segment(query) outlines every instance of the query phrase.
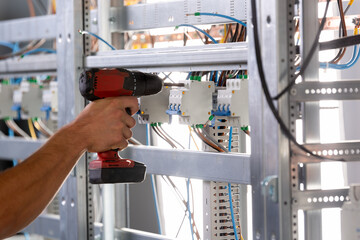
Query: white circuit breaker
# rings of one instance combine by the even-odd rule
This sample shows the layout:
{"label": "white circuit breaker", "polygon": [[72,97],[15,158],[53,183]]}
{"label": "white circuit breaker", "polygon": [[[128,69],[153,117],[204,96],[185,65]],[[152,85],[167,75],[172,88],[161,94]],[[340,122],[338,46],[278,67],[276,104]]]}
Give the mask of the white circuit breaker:
{"label": "white circuit breaker", "polygon": [[223,116],[236,117],[240,119],[241,126],[249,126],[249,120],[248,97],[248,79],[227,79],[226,85],[226,89],[222,90],[218,90],[217,101],[217,107],[214,112],[214,115],[219,116]]}
{"label": "white circuit breaker", "polygon": [[[14,105],[12,106],[18,107],[25,116],[23,117],[26,118],[45,117],[45,113],[41,111],[42,101],[42,89],[36,84],[30,84],[30,83],[26,81],[22,81],[20,85],[20,88],[14,91],[13,100]],[[17,110],[13,108],[13,110],[15,110],[16,111]]]}
{"label": "white circuit breaker", "polygon": [[350,201],[345,202],[343,205],[341,213],[341,230],[342,238],[340,239],[345,239],[360,240],[360,185],[355,185],[357,186],[351,186],[349,191],[349,195]]}
{"label": "white circuit breaker", "polygon": [[215,90],[214,82],[205,82],[186,80],[185,83],[185,87],[180,88],[176,89],[170,90],[170,94],[168,110],[166,112],[170,115],[180,115],[179,123],[189,125],[200,124],[204,124],[208,120],[211,115],[212,107],[212,96]]}
{"label": "white circuit breaker", "polygon": [[13,101],[13,95],[14,87],[15,86],[11,85],[0,84],[0,118],[4,118],[9,117],[14,118],[17,116],[16,112],[12,111]]}
{"label": "white circuit breaker", "polygon": [[168,123],[169,121],[169,115],[166,114],[166,110],[168,109],[169,102],[170,88],[168,87],[164,87],[161,92],[157,94],[148,96],[144,96],[140,98],[140,106],[139,123],[145,124],[150,123]]}
{"label": "white circuit breaker", "polygon": [[56,81],[52,81],[47,88],[43,89],[42,100],[42,105],[41,110],[46,113],[48,114],[50,113],[46,111],[49,111],[53,113],[57,113],[58,111],[58,85]]}

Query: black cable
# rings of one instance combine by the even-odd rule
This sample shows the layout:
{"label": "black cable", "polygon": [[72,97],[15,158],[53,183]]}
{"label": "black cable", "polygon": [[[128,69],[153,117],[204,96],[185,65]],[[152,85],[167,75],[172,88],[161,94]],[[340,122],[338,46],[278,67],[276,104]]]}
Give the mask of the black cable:
{"label": "black cable", "polygon": [[320,35],[324,27],[326,21],[326,17],[329,6],[329,4],[330,0],[327,0],[327,2],[324,14],[319,28],[314,41],[309,52],[302,65],[301,66],[299,73],[294,76],[291,80],[289,84],[279,93],[272,99],[277,100],[287,92],[288,92],[295,83],[298,77],[303,75],[307,68],[315,52],[317,47],[318,47]]}
{"label": "black cable", "polygon": [[352,46],[355,45],[360,44],[360,35],[352,35],[354,36],[349,36],[338,39],[333,40],[324,42],[321,42],[319,45],[319,51],[321,51],[335,49]]}
{"label": "black cable", "polygon": [[[254,41],[255,53],[258,70],[259,75],[262,87],[266,100],[271,111],[278,123],[284,135],[291,141],[300,149],[305,152],[314,157],[322,160],[345,161],[344,159],[336,159],[328,158],[315,154],[302,145],[299,144],[289,130],[286,125],[283,121],[278,112],[272,100],[267,83],[265,76],[264,71],[262,60],[260,43],[259,39],[258,30],[256,3],[256,0],[251,0],[252,16],[253,29]],[[326,16],[327,9],[329,5],[330,0],[327,0],[327,5],[325,15]]]}

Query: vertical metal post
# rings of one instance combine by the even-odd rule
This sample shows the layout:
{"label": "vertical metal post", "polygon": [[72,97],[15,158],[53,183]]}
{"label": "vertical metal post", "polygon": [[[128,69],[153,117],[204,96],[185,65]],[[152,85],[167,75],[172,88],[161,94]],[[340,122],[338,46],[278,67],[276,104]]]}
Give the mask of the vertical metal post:
{"label": "vertical metal post", "polygon": [[[249,4],[250,13],[248,18],[249,46],[249,58],[248,63],[251,79],[249,82],[249,98],[250,110],[251,140],[251,176],[253,207],[253,239],[291,239],[291,214],[290,203],[291,205],[290,189],[289,142],[281,133],[278,127],[278,124],[270,110],[263,96],[262,89],[259,78],[257,65],[254,52],[253,31],[251,27],[251,4]],[[289,62],[289,48],[292,38],[289,38],[289,13],[293,14],[288,0],[277,1],[272,0],[268,1],[257,1],[257,14],[260,43],[262,47],[262,59],[264,66],[266,78],[272,95],[274,95],[287,84],[291,65]],[[279,193],[277,202],[273,201],[270,196],[262,193],[262,187],[261,183],[265,178],[270,176],[278,176]],[[289,118],[288,114],[289,110],[288,97],[284,96],[278,103],[278,109],[286,124]]]}
{"label": "vertical metal post", "polygon": [[[57,68],[57,73],[59,85],[58,89],[59,99],[59,128],[70,122],[77,116],[84,107],[84,103],[78,89],[78,78],[83,67],[83,37],[77,33],[78,29],[83,29],[83,2],[70,0],[68,1],[57,1]],[[87,171],[85,158],[83,155],[78,163],[62,187],[59,194],[60,202],[60,229],[61,239],[89,239],[88,235],[87,194]]]}
{"label": "vertical metal post", "polygon": [[[111,35],[111,41],[113,45],[116,49],[123,49],[125,44],[124,35],[124,33],[116,32],[112,32]],[[111,6],[113,7],[117,7],[121,13],[123,13],[124,7],[124,0],[111,0]],[[121,19],[113,17],[110,20],[110,24],[116,24],[116,21],[122,22],[126,23],[125,16],[124,18],[125,14],[120,14],[117,16],[122,18]]]}
{"label": "vertical metal post", "polygon": [[[100,37],[109,42],[111,41],[110,22],[110,6],[111,0],[99,0],[97,1],[98,5],[98,33]],[[106,51],[110,50],[108,46],[102,43],[100,44],[99,45],[99,51]]]}
{"label": "vertical metal post", "polygon": [[[303,0],[300,6],[301,24],[300,24],[302,52],[300,52],[303,60],[308,54],[319,26],[318,21],[318,0]],[[315,143],[320,141],[320,125],[319,102],[314,103],[304,103],[303,126],[304,143]],[[306,240],[322,239],[322,227],[321,210],[315,210],[313,211],[305,211],[305,236]],[[321,176],[320,168],[320,164],[307,164],[306,169],[307,174],[306,185],[307,189],[321,189],[321,178],[309,178],[312,176]],[[314,54],[312,59],[303,77],[303,81],[318,81],[319,76],[318,63],[318,48]]]}
{"label": "vertical metal post", "polygon": [[114,202],[115,195],[114,190],[114,184],[104,184],[102,189],[103,195],[102,194],[103,202],[103,210],[104,208],[103,215],[103,239],[106,240],[112,240],[114,239],[115,219],[115,215],[114,211],[115,207]]}

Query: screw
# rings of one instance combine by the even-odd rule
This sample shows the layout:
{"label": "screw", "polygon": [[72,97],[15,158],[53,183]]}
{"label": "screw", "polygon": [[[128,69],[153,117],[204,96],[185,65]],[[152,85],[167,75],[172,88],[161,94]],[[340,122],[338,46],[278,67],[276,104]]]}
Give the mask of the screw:
{"label": "screw", "polygon": [[293,88],[293,90],[292,88],[290,94],[291,92],[291,95],[295,96],[297,94],[297,90]]}
{"label": "screw", "polygon": [[116,22],[116,18],[115,17],[111,17],[109,18],[110,24],[114,24]]}

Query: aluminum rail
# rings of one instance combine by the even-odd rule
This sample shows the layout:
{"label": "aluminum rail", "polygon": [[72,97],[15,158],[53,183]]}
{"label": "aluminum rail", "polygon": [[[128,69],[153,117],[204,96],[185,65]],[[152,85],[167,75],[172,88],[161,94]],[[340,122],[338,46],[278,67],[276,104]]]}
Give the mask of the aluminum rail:
{"label": "aluminum rail", "polygon": [[31,76],[39,74],[54,75],[56,74],[57,65],[56,60],[56,54],[43,54],[41,55],[27,56],[23,58],[17,57],[4,60],[0,60],[0,77],[7,77],[5,76],[11,77],[26,76],[30,75]]}
{"label": "aluminum rail", "polygon": [[196,178],[211,181],[229,182],[233,183],[250,184],[250,156],[246,154],[220,153],[214,153],[185,150],[177,150],[163,149],[154,147],[138,146],[131,146],[119,153],[122,157],[145,163],[147,166],[147,173],[154,174]]}
{"label": "aluminum rail", "polygon": [[45,16],[40,16],[36,17],[15,19],[13,20],[0,21],[0,41],[19,42],[23,41],[27,41],[45,38],[47,39],[56,38],[56,15],[47,15]]}
{"label": "aluminum rail", "polygon": [[[130,146],[119,153],[122,157],[131,159],[145,163],[147,166],[147,173],[154,174],[166,175],[195,178],[206,180],[246,184],[250,184],[250,156],[246,154],[220,153],[214,153],[185,150],[171,150],[154,147],[140,146]],[[6,138],[0,138],[0,158],[7,159],[24,159],[29,156],[45,143],[45,140],[25,140],[21,138]]]}
{"label": "aluminum rail", "polygon": [[123,50],[102,52],[97,54],[97,55],[86,57],[85,66],[89,68],[116,67],[121,67],[149,72],[166,71],[170,68],[174,71],[197,71],[230,70],[243,69],[247,67],[247,57],[248,59],[247,43],[228,43],[226,44],[209,45],[201,46],[177,47],[162,49]]}

